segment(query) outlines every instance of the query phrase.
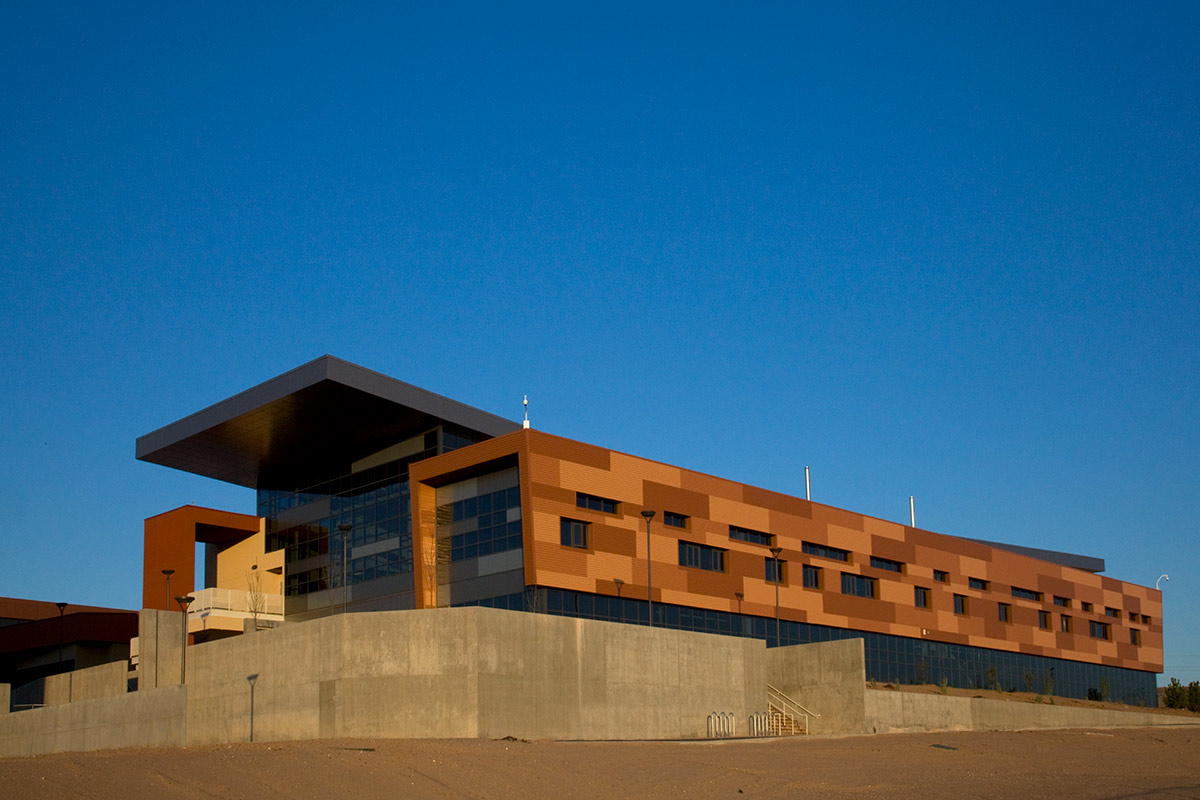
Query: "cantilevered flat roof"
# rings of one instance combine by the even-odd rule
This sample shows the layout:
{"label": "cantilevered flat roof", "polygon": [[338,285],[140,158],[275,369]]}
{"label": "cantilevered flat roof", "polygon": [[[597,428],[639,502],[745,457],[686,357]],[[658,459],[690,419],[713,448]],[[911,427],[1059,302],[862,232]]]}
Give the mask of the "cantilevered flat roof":
{"label": "cantilevered flat roof", "polygon": [[136,458],[251,488],[299,488],[348,470],[350,463],[443,423],[486,438],[521,429],[519,424],[331,356],[324,356],[136,439]]}

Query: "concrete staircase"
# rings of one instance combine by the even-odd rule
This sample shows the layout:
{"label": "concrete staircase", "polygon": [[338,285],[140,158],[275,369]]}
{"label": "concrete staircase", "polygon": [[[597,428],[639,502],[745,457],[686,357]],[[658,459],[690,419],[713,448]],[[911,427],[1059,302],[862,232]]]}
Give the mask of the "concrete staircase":
{"label": "concrete staircase", "polygon": [[810,721],[821,716],[804,707],[773,685],[767,684],[767,735],[778,736],[804,735],[811,733]]}

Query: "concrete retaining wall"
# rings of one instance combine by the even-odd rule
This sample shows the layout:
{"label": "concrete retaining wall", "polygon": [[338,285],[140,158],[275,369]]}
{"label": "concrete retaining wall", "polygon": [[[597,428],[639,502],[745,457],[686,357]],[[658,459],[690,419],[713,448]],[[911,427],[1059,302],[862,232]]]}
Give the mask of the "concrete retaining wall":
{"label": "concrete retaining wall", "polygon": [[184,615],[180,612],[162,611],[151,609],[144,609],[139,612],[139,652],[138,659],[139,689],[150,689],[179,684],[181,673],[180,658],[181,660]]}
{"label": "concrete retaining wall", "polygon": [[684,738],[704,736],[709,712],[726,710],[742,720],[763,705],[763,642],[480,608],[341,615],[189,648],[188,666],[188,741],[194,744],[250,740],[253,687],[253,736],[259,740],[326,737],[496,737],[601,739],[606,738]]}
{"label": "concrete retaining wall", "polygon": [[48,676],[45,680],[44,698],[43,703],[48,706],[121,695],[127,692],[128,666],[123,660],[57,675]]}
{"label": "concrete retaining wall", "polygon": [[67,751],[78,751],[143,746],[176,746],[185,744],[184,727],[186,697],[184,688],[176,686],[143,693],[142,692],[27,710],[0,716],[0,756],[16,756]]}
{"label": "concrete retaining wall", "polygon": [[24,755],[68,750],[341,737],[636,739],[703,737],[710,712],[733,713],[737,735],[745,735],[748,715],[766,710],[766,685],[770,682],[817,715],[810,727],[815,734],[927,730],[1180,724],[1180,718],[866,689],[862,640],[855,639],[766,650],[763,641],[483,608],[446,608],[338,615],[188,647],[186,687],[178,685],[182,617],[177,612],[142,612],[139,692],[124,693],[124,665],[78,671],[49,682],[48,695],[58,703],[65,689],[73,701],[0,716],[0,755]]}
{"label": "concrete retaining wall", "polygon": [[987,699],[924,694],[876,689],[865,692],[865,731],[873,733],[906,732],[948,730],[1020,730],[1042,728],[1089,728],[1196,725],[1197,721],[1170,715]]}
{"label": "concrete retaining wall", "polygon": [[[865,662],[863,641],[859,638],[775,648],[766,651],[766,682],[774,685],[795,701],[820,717],[810,720],[810,732],[817,734],[840,733],[861,733],[864,729]],[[765,706],[765,694],[760,704]]]}

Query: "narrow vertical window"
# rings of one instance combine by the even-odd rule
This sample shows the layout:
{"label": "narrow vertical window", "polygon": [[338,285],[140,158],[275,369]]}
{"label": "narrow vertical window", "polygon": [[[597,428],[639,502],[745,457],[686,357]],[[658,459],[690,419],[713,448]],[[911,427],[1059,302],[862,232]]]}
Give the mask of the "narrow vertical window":
{"label": "narrow vertical window", "polygon": [[821,568],[810,565],[803,565],[803,584],[804,588],[821,589]]}
{"label": "narrow vertical window", "polygon": [[560,532],[562,545],[584,549],[588,548],[588,533],[589,523],[582,521],[565,518],[561,518]]}

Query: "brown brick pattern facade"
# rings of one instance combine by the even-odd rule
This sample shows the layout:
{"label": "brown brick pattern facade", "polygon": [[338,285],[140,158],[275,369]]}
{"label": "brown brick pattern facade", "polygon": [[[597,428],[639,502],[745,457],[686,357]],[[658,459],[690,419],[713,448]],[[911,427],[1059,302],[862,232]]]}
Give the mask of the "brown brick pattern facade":
{"label": "brown brick pattern facade", "polygon": [[[433,487],[517,462],[520,473],[526,584],[608,595],[630,597],[646,598],[646,529],[641,510],[657,511],[650,528],[654,602],[774,617],[776,585],[767,578],[768,545],[730,538],[730,525],[768,534],[781,549],[780,615],[786,620],[1157,672],[1163,667],[1160,591],[969,541],[895,523],[539,432],[523,430],[414,464],[410,472],[416,581],[423,606],[436,602],[426,574],[431,568],[436,515]],[[679,565],[679,540],[725,550],[723,572]],[[560,540],[560,519],[588,522],[586,548],[564,546]],[[873,598],[842,593],[842,573],[873,578]],[[577,492],[617,501],[616,514],[577,507]],[[805,542],[849,552],[845,561],[803,551]],[[802,565],[820,569],[820,588],[803,587]],[[664,526],[664,511],[686,517],[683,528]],[[872,557],[900,564],[899,572],[872,565]],[[917,588],[927,589],[928,608],[917,607]],[[955,595],[963,597],[964,613],[955,612]]]}

